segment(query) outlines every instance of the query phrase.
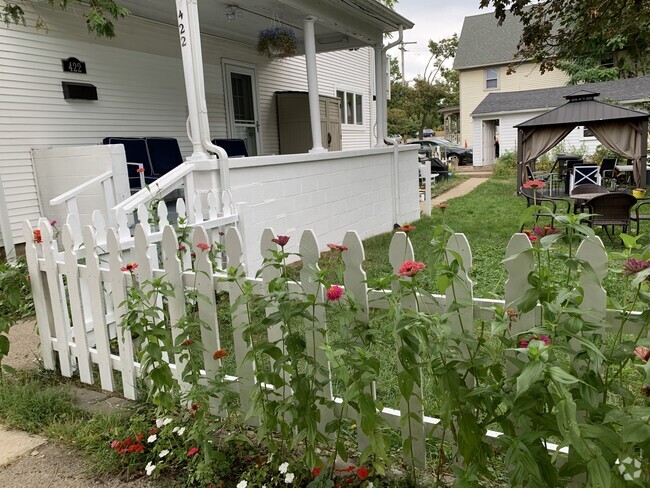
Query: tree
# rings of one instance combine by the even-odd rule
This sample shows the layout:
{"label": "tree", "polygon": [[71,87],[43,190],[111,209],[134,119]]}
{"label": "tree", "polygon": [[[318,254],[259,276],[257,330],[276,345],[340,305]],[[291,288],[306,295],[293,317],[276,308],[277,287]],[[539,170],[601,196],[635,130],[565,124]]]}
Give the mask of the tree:
{"label": "tree", "polygon": [[402,76],[398,59],[394,57],[390,56],[390,79],[391,83],[398,82],[401,80]]}
{"label": "tree", "polygon": [[480,8],[495,7],[495,16],[501,23],[509,13],[520,19],[523,25],[522,37],[518,47],[517,59],[530,60],[539,64],[542,73],[558,67],[572,67],[577,79],[601,78],[612,75],[599,71],[602,60],[612,59],[618,78],[642,76],[650,73],[650,0],[548,0],[542,3],[536,3],[531,0],[480,0]]}
{"label": "tree", "polygon": [[[80,6],[83,10],[89,32],[95,33],[99,37],[104,37],[111,38],[115,37],[115,28],[112,19],[115,20],[126,17],[130,13],[127,9],[116,4],[114,0],[47,0],[51,6],[57,6],[64,10],[72,3]],[[24,10],[21,5],[31,4],[35,4],[37,1],[29,0],[19,0],[19,3],[11,2],[6,2],[0,10],[0,20],[7,25],[12,23],[17,24],[27,25]],[[33,28],[47,30],[47,24],[39,15],[35,22]]]}

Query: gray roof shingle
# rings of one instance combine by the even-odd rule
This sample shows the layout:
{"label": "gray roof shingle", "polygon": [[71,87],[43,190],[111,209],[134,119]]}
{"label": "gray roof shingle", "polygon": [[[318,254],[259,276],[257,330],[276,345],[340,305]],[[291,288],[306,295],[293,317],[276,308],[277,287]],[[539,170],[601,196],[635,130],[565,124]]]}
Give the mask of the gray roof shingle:
{"label": "gray roof shingle", "polygon": [[494,65],[507,64],[513,61],[522,32],[522,25],[517,18],[509,14],[505,18],[503,24],[499,26],[493,12],[489,13],[465,17],[459,40],[457,51],[454,61],[453,68],[457,70]]}
{"label": "gray roof shingle", "polygon": [[607,82],[593,83],[541,89],[510,92],[490,93],[476,108],[471,115],[473,116],[485,114],[556,108],[565,103],[565,96],[584,90],[600,93],[597,99],[602,101],[609,100],[620,102],[642,101],[650,99],[650,76],[617,80]]}

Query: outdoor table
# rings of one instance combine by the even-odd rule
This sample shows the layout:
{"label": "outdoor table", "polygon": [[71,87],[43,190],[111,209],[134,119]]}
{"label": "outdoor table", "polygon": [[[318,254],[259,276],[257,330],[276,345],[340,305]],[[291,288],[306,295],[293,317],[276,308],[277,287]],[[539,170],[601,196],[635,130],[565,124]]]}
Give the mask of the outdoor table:
{"label": "outdoor table", "polygon": [[595,192],[591,193],[573,194],[569,197],[575,202],[573,203],[574,209],[574,213],[576,213],[577,208],[584,206],[591,199],[601,195],[610,193],[606,191],[604,192]]}

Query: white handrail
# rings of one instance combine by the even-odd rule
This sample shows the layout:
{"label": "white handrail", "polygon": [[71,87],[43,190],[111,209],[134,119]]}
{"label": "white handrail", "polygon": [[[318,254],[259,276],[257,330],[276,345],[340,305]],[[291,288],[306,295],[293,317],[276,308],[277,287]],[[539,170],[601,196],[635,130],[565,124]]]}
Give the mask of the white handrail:
{"label": "white handrail", "polygon": [[108,179],[112,177],[112,171],[107,171],[84,183],[54,198],[49,201],[50,205],[54,206],[62,204],[74,198],[87,189]]}

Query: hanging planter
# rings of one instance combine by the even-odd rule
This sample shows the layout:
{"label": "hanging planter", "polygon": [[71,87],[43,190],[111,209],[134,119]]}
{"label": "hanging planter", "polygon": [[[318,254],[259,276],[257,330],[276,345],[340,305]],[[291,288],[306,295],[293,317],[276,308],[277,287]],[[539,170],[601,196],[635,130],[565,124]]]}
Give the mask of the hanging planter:
{"label": "hanging planter", "polygon": [[269,58],[280,57],[288,57],[296,54],[297,50],[297,43],[295,33],[293,30],[285,26],[278,26],[262,30],[259,34],[257,46],[257,50],[259,54],[268,56]]}

